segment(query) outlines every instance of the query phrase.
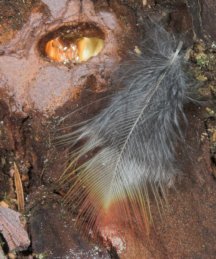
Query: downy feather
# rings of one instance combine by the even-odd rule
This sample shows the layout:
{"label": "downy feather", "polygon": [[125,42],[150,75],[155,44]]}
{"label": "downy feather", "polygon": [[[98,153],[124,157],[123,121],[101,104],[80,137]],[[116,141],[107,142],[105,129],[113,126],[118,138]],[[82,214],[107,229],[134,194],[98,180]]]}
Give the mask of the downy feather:
{"label": "downy feather", "polygon": [[140,48],[142,54],[134,54],[127,63],[120,66],[121,81],[124,87],[112,97],[108,106],[92,119],[83,124],[77,129],[62,138],[71,145],[72,151],[69,165],[60,182],[71,185],[65,200],[70,204],[75,204],[79,206],[79,222],[85,222],[89,229],[99,226],[104,214],[109,212],[113,204],[119,203],[122,211],[128,217],[132,216],[137,222],[143,222],[146,226],[151,218],[149,195],[153,195],[160,208],[161,204],[161,193],[163,194],[165,186],[172,185],[174,177],[178,172],[176,165],[175,147],[177,142],[184,138],[180,123],[185,117],[183,109],[184,104],[190,99],[188,92],[189,86],[189,80],[184,69],[185,64],[184,53],[180,53],[182,49],[182,42],[177,40],[160,26],[154,24],[145,35],[145,39]]}

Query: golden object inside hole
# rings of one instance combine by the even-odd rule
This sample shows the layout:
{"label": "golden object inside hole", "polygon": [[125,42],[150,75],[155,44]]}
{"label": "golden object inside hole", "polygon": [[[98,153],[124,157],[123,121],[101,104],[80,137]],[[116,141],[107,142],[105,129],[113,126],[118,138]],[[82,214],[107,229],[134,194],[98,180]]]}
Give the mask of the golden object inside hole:
{"label": "golden object inside hole", "polygon": [[65,64],[72,62],[74,63],[78,63],[87,61],[91,58],[98,55],[102,50],[104,46],[104,40],[96,37],[82,37],[69,42],[64,42],[64,40],[59,37],[50,40],[46,43],[45,48],[45,52],[46,56],[52,60],[57,62],[61,62]]}

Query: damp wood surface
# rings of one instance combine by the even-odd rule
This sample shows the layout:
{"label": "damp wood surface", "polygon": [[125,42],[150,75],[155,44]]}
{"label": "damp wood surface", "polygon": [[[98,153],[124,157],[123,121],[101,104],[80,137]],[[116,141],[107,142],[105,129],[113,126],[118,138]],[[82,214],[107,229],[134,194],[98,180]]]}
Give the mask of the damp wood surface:
{"label": "damp wood surface", "polygon": [[[32,244],[22,251],[12,252],[4,244],[3,251],[8,258],[81,258],[133,258],[155,258],[215,258],[216,250],[216,181],[216,110],[214,106],[216,95],[216,48],[214,43],[216,39],[214,26],[216,7],[214,0],[196,1],[200,9],[195,14],[190,12],[190,1],[122,0],[115,1],[67,0],[62,1],[52,0],[37,1],[29,0],[12,1],[0,0],[0,202],[0,206],[8,206],[11,210],[16,211],[21,208],[27,222],[26,229]],[[110,87],[110,75],[127,52],[135,50],[141,38],[142,16],[150,15],[157,20],[162,20],[168,30],[183,34],[189,46],[197,39],[197,28],[201,28],[201,35],[205,43],[198,43],[192,46],[190,52],[191,70],[201,85],[199,91],[205,100],[201,105],[189,105],[186,109],[188,120],[186,146],[190,154],[185,158],[184,151],[179,152],[179,160],[182,173],[176,182],[175,189],[168,190],[167,198],[168,202],[160,216],[156,204],[151,205],[154,222],[149,235],[140,236],[131,232],[130,228],[124,225],[124,216],[117,211],[105,228],[101,230],[100,240],[84,238],[74,225],[76,214],[62,205],[64,191],[54,184],[66,166],[67,150],[56,146],[53,140],[58,133],[59,120],[77,108],[87,107],[69,118],[69,123],[76,123],[94,116],[108,101],[107,96],[116,90]],[[81,64],[72,64],[56,63],[46,57],[41,49],[44,45],[40,43],[45,39],[55,39],[62,26],[77,28],[80,23],[92,24],[96,34],[104,39],[104,47],[98,55]],[[14,182],[14,169],[19,177],[19,192]],[[0,228],[0,244],[6,242]],[[104,101],[96,102],[100,98]]]}

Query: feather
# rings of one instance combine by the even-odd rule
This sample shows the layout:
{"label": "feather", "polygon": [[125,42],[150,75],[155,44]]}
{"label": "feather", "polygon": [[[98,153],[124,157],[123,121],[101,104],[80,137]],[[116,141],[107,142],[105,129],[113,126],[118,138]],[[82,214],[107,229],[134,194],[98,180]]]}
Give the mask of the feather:
{"label": "feather", "polygon": [[112,208],[116,206],[129,218],[135,220],[147,228],[151,220],[150,197],[154,197],[159,209],[162,205],[161,194],[165,193],[165,187],[172,185],[175,177],[179,171],[176,165],[175,147],[179,140],[184,140],[184,133],[181,126],[181,121],[186,119],[183,109],[184,104],[190,100],[189,93],[190,80],[186,74],[184,67],[186,63],[182,51],[182,41],[177,41],[175,37],[164,30],[161,26],[154,24],[146,33],[145,40],[141,45],[141,52],[130,57],[129,61],[120,66],[118,75],[124,87],[112,97],[109,105],[93,118],[80,125],[77,129],[62,137],[71,147],[73,151],[70,157],[70,163],[60,180],[62,184],[69,184],[70,188],[66,196],[66,203],[79,206],[78,222],[86,225],[88,229],[97,228]]}

